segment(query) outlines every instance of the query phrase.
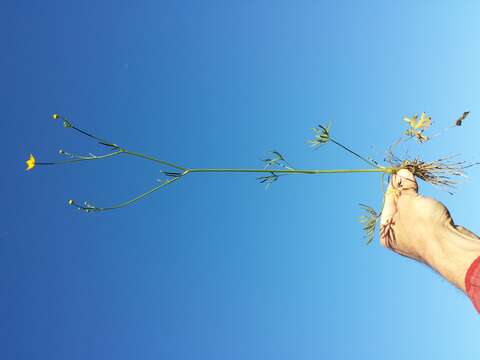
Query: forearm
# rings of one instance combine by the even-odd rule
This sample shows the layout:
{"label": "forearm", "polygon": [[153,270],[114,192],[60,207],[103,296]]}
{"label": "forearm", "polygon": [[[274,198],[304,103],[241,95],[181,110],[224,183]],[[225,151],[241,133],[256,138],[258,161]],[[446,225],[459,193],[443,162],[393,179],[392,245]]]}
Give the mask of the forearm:
{"label": "forearm", "polygon": [[447,230],[440,231],[434,235],[435,240],[427,242],[429,245],[425,252],[425,262],[438,272],[450,282],[465,292],[465,276],[470,266],[480,255],[480,241],[476,235],[468,231],[449,226]]}

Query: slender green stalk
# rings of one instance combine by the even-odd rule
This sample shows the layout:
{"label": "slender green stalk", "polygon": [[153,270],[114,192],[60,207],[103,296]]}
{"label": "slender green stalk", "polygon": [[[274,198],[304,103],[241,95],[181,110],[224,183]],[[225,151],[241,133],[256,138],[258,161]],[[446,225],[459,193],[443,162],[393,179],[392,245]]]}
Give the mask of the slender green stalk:
{"label": "slender green stalk", "polygon": [[77,131],[78,132],[96,140],[100,143],[104,145],[109,146],[116,147],[116,145],[105,140],[97,137],[75,126],[66,120],[63,120],[68,122],[65,124],[69,125],[65,127],[67,127]]}
{"label": "slender green stalk", "polygon": [[106,140],[100,138],[90,133],[75,126],[70,122],[64,118],[64,125],[66,128],[70,128],[86,136],[98,141],[100,144],[118,149],[122,153],[124,153],[133,156],[138,157],[168,166],[184,171],[186,168],[158,159],[154,157],[131,151],[125,149],[116,144],[110,142]]}
{"label": "slender green stalk", "polygon": [[188,169],[181,175],[185,175],[189,173],[256,173],[272,173],[295,174],[313,174],[336,173],[386,173],[390,174],[396,171],[398,169],[394,168],[379,167],[372,169],[334,169],[300,170],[278,170],[256,169],[243,169],[221,168],[200,168]]}
{"label": "slender green stalk", "polygon": [[63,125],[65,128],[69,128],[74,130],[82,134],[95,140],[99,143],[106,146],[115,148],[119,148],[118,145],[117,145],[106,140],[100,138],[94,135],[89,133],[86,131],[79,128],[75,126],[67,119],[57,114],[54,114],[54,119],[62,119],[63,121]]}
{"label": "slender green stalk", "polygon": [[76,207],[80,210],[83,210],[87,212],[92,212],[105,211],[117,209],[125,207],[130,205],[148,196],[158,190],[178,180],[180,178],[178,177],[169,180],[139,195],[134,198],[116,205],[109,207],[97,207],[89,205],[85,205],[85,206],[77,204],[71,199],[68,203]]}
{"label": "slender green stalk", "polygon": [[112,157],[120,154],[124,152],[123,150],[119,150],[109,154],[98,156],[81,156],[74,159],[56,162],[37,162],[36,165],[61,165],[70,163],[74,163],[83,161],[87,161],[96,160]]}
{"label": "slender green stalk", "polygon": [[378,165],[365,158],[359,154],[350,149],[342,144],[336,141],[332,138],[330,136],[329,140],[338,146],[342,148],[353,155],[357,157],[368,164],[375,167],[379,167]]}
{"label": "slender green stalk", "polygon": [[119,147],[115,146],[118,150],[109,154],[98,156],[77,156],[73,159],[69,160],[54,162],[36,162],[36,165],[59,165],[84,161],[93,160],[97,160],[106,158],[121,154],[125,154],[141,158],[155,162],[161,164],[175,168],[182,171],[188,170],[186,168],[149,156],[134,152],[123,149]]}
{"label": "slender green stalk", "polygon": [[368,164],[369,165],[375,167],[380,167],[376,163],[364,157],[346,146],[335,140],[330,136],[330,130],[331,124],[326,126],[320,125],[317,127],[312,129],[315,134],[315,139],[308,141],[314,148],[318,148],[323,145],[330,141]]}
{"label": "slender green stalk", "polygon": [[140,153],[132,152],[133,151],[124,150],[123,152],[126,154],[137,157],[145,159],[161,164],[175,168],[179,170],[185,171],[187,169],[178,165],[158,159],[154,157],[145,155]]}
{"label": "slender green stalk", "polygon": [[71,200],[70,199],[69,204],[87,212],[94,212],[112,210],[122,208],[130,205],[150,195],[156,191],[178,180],[189,173],[268,173],[272,174],[279,173],[284,175],[291,174],[314,174],[337,173],[392,173],[398,169],[394,168],[359,169],[343,169],[321,170],[276,170],[254,169],[238,169],[216,168],[196,168],[192,169],[185,169],[183,172],[159,185],[129,200],[113,206],[107,207],[97,207],[86,203],[85,205],[80,205]]}

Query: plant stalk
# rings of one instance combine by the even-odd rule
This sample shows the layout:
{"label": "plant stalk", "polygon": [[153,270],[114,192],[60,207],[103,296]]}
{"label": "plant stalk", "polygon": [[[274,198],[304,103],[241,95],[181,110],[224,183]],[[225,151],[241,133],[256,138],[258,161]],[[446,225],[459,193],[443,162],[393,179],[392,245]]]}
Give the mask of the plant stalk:
{"label": "plant stalk", "polygon": [[338,169],[298,170],[281,170],[253,169],[246,169],[212,168],[200,168],[188,169],[183,172],[182,175],[185,175],[189,173],[254,173],[271,173],[294,174],[313,174],[336,173],[384,173],[391,174],[398,170],[397,168],[392,168],[380,167],[382,168],[366,169]]}
{"label": "plant stalk", "polygon": [[172,163],[149,156],[143,154],[130,151],[126,150],[124,150],[123,153],[130,155],[148,160],[161,164],[175,168],[183,171],[187,170],[186,168],[176,165]]}

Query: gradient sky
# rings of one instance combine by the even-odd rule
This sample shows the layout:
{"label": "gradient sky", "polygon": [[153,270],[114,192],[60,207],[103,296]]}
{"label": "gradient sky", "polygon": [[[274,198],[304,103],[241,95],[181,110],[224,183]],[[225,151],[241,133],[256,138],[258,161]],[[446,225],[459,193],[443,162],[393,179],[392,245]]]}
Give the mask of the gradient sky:
{"label": "gradient sky", "polygon": [[[362,163],[331,145],[313,152],[306,144],[312,127],[332,120],[332,136],[362,153],[382,161],[386,149],[406,127],[401,117],[423,111],[432,115],[435,127],[441,130],[465,110],[473,112],[463,126],[420,147],[412,145],[409,151],[429,159],[460,153],[465,160],[479,161],[480,5],[477,1],[62,1],[6,0],[0,14],[0,91],[2,150],[0,253],[0,356],[1,360],[74,359],[242,359],[478,359],[480,318],[466,297],[428,268],[381,248],[377,241],[367,248],[358,220],[361,202],[379,208],[382,198],[379,175],[331,175],[284,177],[267,190],[248,174],[193,174],[132,207],[106,213],[85,214],[66,205],[70,198],[104,207],[130,198],[154,186],[161,173],[155,164],[128,157],[60,167],[38,167],[27,173],[23,164],[31,151],[40,162],[59,159],[58,150],[100,154],[105,149],[52,121],[52,112],[64,113],[74,124],[129,148],[190,167],[258,167],[267,150],[279,149],[297,168],[364,168]],[[480,172],[476,167],[453,196],[421,183],[421,191],[444,201],[456,221],[480,234],[477,206]]]}

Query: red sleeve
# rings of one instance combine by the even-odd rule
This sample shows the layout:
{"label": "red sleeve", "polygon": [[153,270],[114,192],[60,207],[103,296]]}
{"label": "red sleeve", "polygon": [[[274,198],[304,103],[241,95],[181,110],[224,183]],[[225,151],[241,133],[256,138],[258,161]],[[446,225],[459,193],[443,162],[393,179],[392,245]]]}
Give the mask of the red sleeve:
{"label": "red sleeve", "polygon": [[480,257],[478,257],[471,265],[467,271],[465,278],[466,293],[470,298],[476,310],[480,313]]}

